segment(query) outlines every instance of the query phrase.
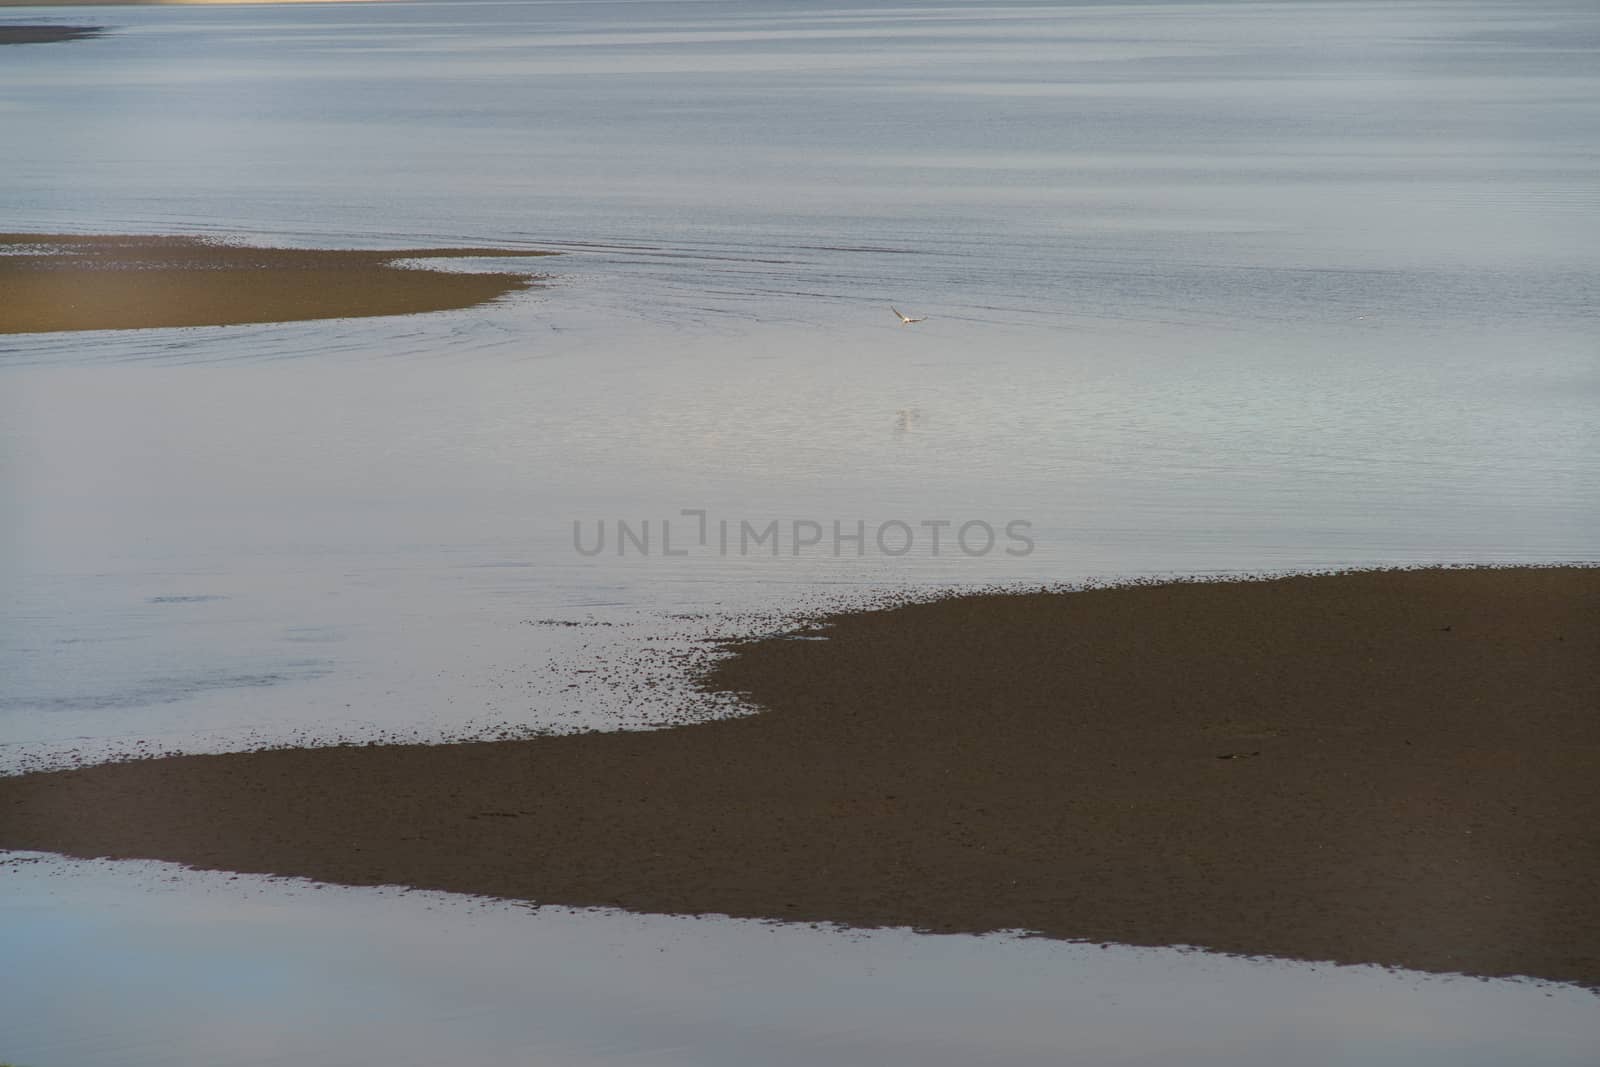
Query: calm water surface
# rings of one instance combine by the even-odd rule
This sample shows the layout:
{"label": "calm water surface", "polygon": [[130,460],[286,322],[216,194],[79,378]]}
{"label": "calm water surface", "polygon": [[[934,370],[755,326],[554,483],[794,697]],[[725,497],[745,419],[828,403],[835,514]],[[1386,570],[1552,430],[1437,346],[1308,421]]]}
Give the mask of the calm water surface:
{"label": "calm water surface", "polygon": [[[219,234],[312,245],[502,244],[560,249],[547,287],[470,313],[271,326],[0,338],[0,678],[0,768],[40,766],[134,749],[221,750],[286,739],[461,735],[511,725],[637,724],[683,711],[666,653],[816,605],[955,586],[1386,563],[1574,560],[1600,557],[1600,148],[1600,12],[1590,3],[789,4],[676,1],[74,9],[71,19],[115,26],[104,39],[0,52],[0,197],[5,229]],[[842,550],[660,553],[661,519],[688,535],[687,508],[740,524],[1026,521],[1032,554]],[[68,990],[105,951],[91,922],[124,875],[60,868],[45,895],[19,873],[0,933],[69,962],[37,971],[43,989]],[[28,1062],[269,1062],[257,1044],[226,1055],[115,1026]],[[811,1061],[858,1024],[823,1006],[783,1017],[805,1040],[730,1049],[685,1035],[683,1062]],[[1354,1009],[1340,1023],[1373,1038],[1358,1061],[1415,1063],[1462,1019],[1459,984],[1438,987],[1451,1019],[1406,1042]],[[387,934],[342,919],[331,890],[282,921],[359,956]],[[1226,1061],[1273,1063],[1322,1039],[1291,1010],[1269,1041],[1260,1021],[1215,1014],[1252,1035]],[[578,1025],[553,1062],[673,1061],[662,1030],[627,1048]],[[573,523],[653,523],[652,554],[574,551]],[[433,950],[484,991],[463,1013],[509,1011],[478,949]],[[1516,1033],[1522,994],[1473,984],[1472,1012]],[[1132,1059],[1175,1063],[1167,1038],[1125,1022],[1109,1041]],[[195,942],[210,936],[160,899],[119,910]],[[257,949],[202,954],[176,988],[206,989]],[[450,1027],[381,982],[358,1007]],[[973,947],[956,984],[1007,966],[1011,949]],[[1061,946],[1034,950],[1088,982],[1100,965]],[[1176,982],[1172,954],[1138,954],[1143,982]],[[460,1039],[462,1062],[502,1062],[506,1045]],[[38,1015],[2,997],[0,1033]],[[1559,1041],[1521,1058],[1564,1063]],[[659,987],[627,993],[667,1014]],[[848,974],[846,947],[814,950]],[[929,320],[901,328],[888,304]]]}

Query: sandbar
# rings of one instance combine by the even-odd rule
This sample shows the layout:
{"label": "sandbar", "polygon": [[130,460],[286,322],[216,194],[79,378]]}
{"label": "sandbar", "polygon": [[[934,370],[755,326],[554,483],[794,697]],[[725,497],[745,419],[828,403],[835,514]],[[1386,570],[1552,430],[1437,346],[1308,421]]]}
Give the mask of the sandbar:
{"label": "sandbar", "polygon": [[404,267],[400,261],[476,257],[535,257],[553,254],[535,250],[494,248],[429,248],[370,250],[261,247],[188,236],[136,236],[0,233],[0,334],[113,329],[208,326],[410,314],[471,307],[532,286],[537,280],[528,273],[450,272]]}
{"label": "sandbar", "polygon": [[439,745],[357,745],[149,759],[0,778],[0,846],[97,857],[165,859],[202,868],[290,875],[349,885],[395,884],[555,904],[964,932],[1012,930],[1101,943],[1197,946],[1219,952],[1600,984],[1600,567],[1379,571],[969,596],[850,612],[806,624],[803,632],[739,641],[701,677],[706,688],[744,694],[760,713],[662,729]]}
{"label": "sandbar", "polygon": [[100,35],[105,28],[98,26],[69,26],[49,24],[0,24],[0,45],[17,44],[49,43],[82,39]]}

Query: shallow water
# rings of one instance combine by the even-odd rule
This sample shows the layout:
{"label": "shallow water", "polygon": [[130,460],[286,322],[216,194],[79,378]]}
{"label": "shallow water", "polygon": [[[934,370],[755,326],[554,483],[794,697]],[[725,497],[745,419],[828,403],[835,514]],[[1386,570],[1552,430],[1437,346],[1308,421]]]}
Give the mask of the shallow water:
{"label": "shallow water", "polygon": [[[0,635],[4,766],[132,736],[183,749],[382,729],[437,735],[497,722],[561,722],[597,713],[589,686],[527,695],[574,636],[525,623],[544,618],[622,622],[627,644],[676,613],[772,611],[827,591],[1384,563],[1594,559],[1600,506],[1595,145],[1600,76],[1587,61],[1600,21],[1588,4],[1479,4],[827,5],[459,3],[85,10],[72,16],[117,27],[102,40],[9,49],[2,77],[7,224],[20,229],[211,232],[318,243],[508,242],[566,249],[548,289],[485,310],[395,320],[0,338],[9,621]],[[689,533],[688,508],[731,522],[736,547],[664,555],[661,521]],[[962,524],[1018,521],[1034,547],[1007,538],[971,557],[950,542]],[[620,519],[654,526],[651,555],[615,555]],[[739,552],[739,525],[776,521],[785,543]],[[604,520],[609,550],[591,559],[573,548]],[[795,522],[818,524],[823,542],[794,554]],[[924,523],[950,521],[937,557]],[[889,303],[930,319],[903,329]]]}
{"label": "shallow water", "polygon": [[721,1065],[842,1063],[928,1065],[1084,1063],[1217,1065],[1384,1064],[1497,1067],[1508,1062],[1587,1065],[1600,1027],[1592,994],[1565,987],[1225,958],[1204,954],[1002,937],[926,936],[898,930],[846,933],[797,925],[524,908],[432,893],[342,889],[186,872],[168,865],[72,863],[50,859],[9,864],[0,912],[0,944],[11,971],[30,977],[7,997],[7,1053],[26,1063],[119,1064],[397,1064]]}
{"label": "shallow water", "polygon": [[[1600,553],[1600,378],[1596,364],[1600,14],[1588,3],[1289,3],[797,5],[714,2],[484,3],[74,9],[69,18],[117,27],[97,41],[9,48],[0,60],[0,196],[9,230],[218,233],[307,244],[503,243],[561,249],[548,287],[475,312],[271,326],[0,338],[0,582],[0,768],[46,766],[123,751],[228,749],[283,740],[467,735],[511,726],[632,725],[683,712],[673,655],[807,607],[952,586],[1367,564],[1595,559]],[[1033,551],[965,553],[948,540],[963,523],[1025,521]],[[617,520],[652,523],[652,552],[616,553]],[[739,551],[739,525],[776,522],[783,544]],[[613,540],[592,558],[573,543],[605,520]],[[794,553],[795,522],[818,524],[824,540]],[[951,521],[937,556],[927,541],[934,521]],[[868,540],[831,546],[861,520]],[[902,328],[888,304],[929,320]],[[663,554],[662,520],[685,556]]]}

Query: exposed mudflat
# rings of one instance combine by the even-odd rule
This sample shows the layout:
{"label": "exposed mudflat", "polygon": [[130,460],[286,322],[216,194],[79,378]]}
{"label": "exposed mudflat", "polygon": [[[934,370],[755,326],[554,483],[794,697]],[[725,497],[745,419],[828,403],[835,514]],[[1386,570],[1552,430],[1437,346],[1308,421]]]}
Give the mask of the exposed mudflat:
{"label": "exposed mudflat", "polygon": [[104,32],[104,26],[69,26],[50,24],[2,24],[0,28],[0,45],[15,44],[50,43],[74,40],[97,36]]}
{"label": "exposed mudflat", "polygon": [[342,747],[167,758],[0,779],[0,847],[93,856],[161,858],[207,868],[296,875],[349,885],[392,883],[561,904],[970,931],[1022,928],[1055,937],[1550,979],[1600,986],[1600,916],[1592,893],[1600,868],[1600,568],[1392,571],[962,598],[835,616],[821,640],[767,639],[746,643],[705,678],[709,687],[746,692],[765,714],[666,729],[437,746]]}
{"label": "exposed mudflat", "polygon": [[0,334],[85,330],[218,325],[408,314],[470,307],[531,286],[535,281],[526,274],[445,272],[401,267],[398,261],[475,257],[529,257],[549,254],[537,251],[483,248],[451,248],[380,250],[262,248],[179,236],[0,234]]}

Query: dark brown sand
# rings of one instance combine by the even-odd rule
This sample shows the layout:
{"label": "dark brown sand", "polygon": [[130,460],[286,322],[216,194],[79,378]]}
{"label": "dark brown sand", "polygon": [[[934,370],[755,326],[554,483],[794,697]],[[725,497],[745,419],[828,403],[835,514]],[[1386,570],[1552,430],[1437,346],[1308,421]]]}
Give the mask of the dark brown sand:
{"label": "dark brown sand", "polygon": [[969,931],[1023,928],[1058,937],[1496,975],[1529,975],[1600,987],[1600,568],[1387,572],[957,599],[835,617],[825,640],[757,639],[709,673],[709,686],[747,692],[767,714],[655,731],[438,746],[351,747],[170,758],[0,779],[0,846],[92,856],[164,858],[206,868],[279,873],[349,884],[395,883],[561,904]]}
{"label": "dark brown sand", "polygon": [[48,43],[73,40],[96,36],[103,32],[104,27],[94,26],[78,26],[10,24],[0,26],[0,45],[15,44]]}
{"label": "dark brown sand", "polygon": [[260,248],[187,237],[0,234],[0,333],[220,325],[405,314],[470,307],[531,286],[534,279],[519,273],[451,273],[394,266],[397,260],[467,257],[535,257],[547,252],[483,248],[448,248],[375,251]]}

